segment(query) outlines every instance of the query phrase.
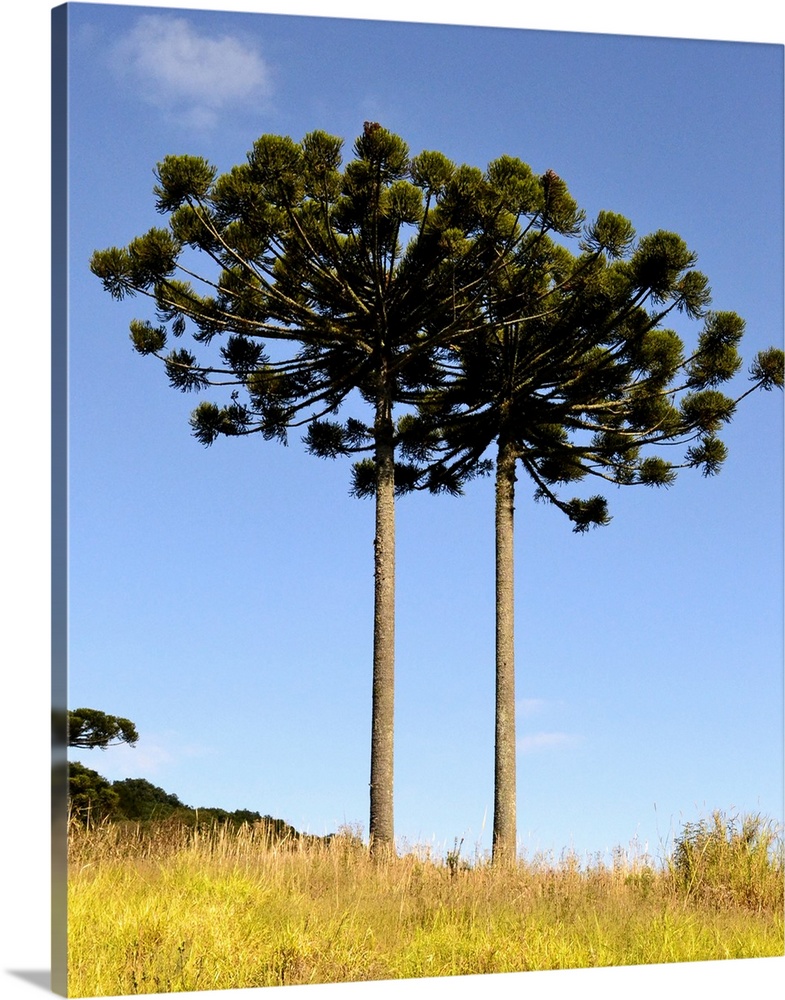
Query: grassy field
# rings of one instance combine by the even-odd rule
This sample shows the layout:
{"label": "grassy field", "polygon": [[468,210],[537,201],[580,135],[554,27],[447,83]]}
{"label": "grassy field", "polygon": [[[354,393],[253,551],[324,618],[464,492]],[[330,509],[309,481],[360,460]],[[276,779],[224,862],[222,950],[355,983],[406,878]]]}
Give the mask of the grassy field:
{"label": "grassy field", "polygon": [[327,844],[271,843],[262,829],[196,831],[173,825],[107,825],[87,830],[73,823],[69,837],[69,995],[81,997],[387,979],[783,955],[783,848],[770,823],[755,817],[735,821],[719,814],[683,829],[670,856],[658,862],[617,852],[612,861],[583,863],[575,856],[521,862],[513,869],[494,868],[481,858],[467,864],[453,851],[443,861],[416,850],[383,862],[372,862],[359,839],[346,832]]}

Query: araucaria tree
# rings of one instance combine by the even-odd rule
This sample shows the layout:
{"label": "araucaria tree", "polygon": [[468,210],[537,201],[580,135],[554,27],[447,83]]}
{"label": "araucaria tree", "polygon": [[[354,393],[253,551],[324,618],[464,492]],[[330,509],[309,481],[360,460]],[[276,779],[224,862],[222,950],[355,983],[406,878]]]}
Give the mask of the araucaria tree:
{"label": "araucaria tree", "polygon": [[[116,299],[142,293],[154,303],[157,321],[133,320],[130,331],[136,351],[162,360],[172,386],[188,392],[219,383],[232,394],[224,406],[204,401],[191,415],[195,437],[209,445],[220,435],[260,435],[284,440],[288,429],[302,425],[309,450],[321,456],[366,453],[355,466],[353,492],[375,495],[376,512],[370,835],[372,850],[386,850],[393,845],[393,758],[395,491],[410,486],[417,470],[406,457],[418,454],[417,442],[393,412],[397,405],[415,406],[441,383],[440,354],[479,326],[486,285],[519,240],[521,219],[559,213],[558,198],[548,208],[541,181],[521,162],[505,156],[485,170],[455,165],[439,152],[423,152],[411,159],[406,143],[376,123],[367,123],[354,148],[354,158],[342,168],[340,139],[316,131],[299,142],[269,134],[256,141],[245,162],[219,177],[215,168],[197,156],[168,156],[157,166],[157,209],[168,218],[168,228],[156,228],[127,244],[94,253],[90,267]],[[217,336],[223,338],[219,351],[199,361],[188,348],[168,349],[168,336],[181,337],[188,331],[203,352]],[[336,419],[342,404],[354,393],[369,406],[369,420]],[[266,341],[278,342],[275,361],[266,351]]]}
{"label": "araucaria tree", "polygon": [[[677,234],[660,231],[638,239],[626,218],[604,211],[588,226],[576,206],[571,218],[563,217],[562,233],[581,239],[574,255],[551,237],[541,218],[520,237],[511,256],[489,279],[484,306],[485,326],[453,346],[443,384],[421,407],[418,433],[432,435],[432,464],[421,480],[435,490],[457,481],[481,463],[489,447],[495,446],[496,602],[496,706],[493,862],[509,862],[516,858],[516,765],[513,567],[513,511],[518,468],[533,482],[535,498],[553,504],[567,515],[577,533],[610,520],[604,495],[564,499],[562,487],[584,480],[619,486],[670,486],[680,468],[698,468],[707,476],[718,473],[727,451],[717,432],[732,418],[740,399],[754,390],[783,386],[783,351],[771,348],[758,354],[749,368],[752,385],[734,399],[716,388],[732,379],[743,364],[737,349],[745,324],[734,312],[711,312],[708,281],[695,267],[697,259]],[[704,324],[693,348],[688,352],[678,334],[663,324],[675,312]],[[562,183],[550,174],[549,184]]]}
{"label": "araucaria tree", "polygon": [[[200,156],[168,156],[158,165],[155,195],[169,225],[93,255],[90,267],[116,299],[140,293],[152,302],[157,318],[131,322],[133,347],[162,361],[172,386],[185,392],[223,385],[227,403],[201,402],[190,417],[194,435],[207,446],[221,435],[285,439],[291,428],[301,427],[308,450],[323,457],[355,455],[352,493],[375,497],[373,676],[369,834],[372,850],[383,853],[393,847],[393,730],[395,595],[395,494],[422,487],[455,493],[487,465],[486,450],[497,443],[497,746],[494,857],[515,856],[515,756],[512,605],[512,534],[515,470],[521,465],[534,481],[537,496],[563,509],[579,531],[608,520],[604,498],[562,500],[559,485],[594,476],[614,484],[668,485],[678,466],[647,450],[656,445],[685,444],[684,463],[714,474],[725,456],[717,432],[736,406],[715,387],[734,375],[740,364],[736,348],[744,325],[733,313],[708,313],[708,285],[679,236],[658,232],[637,242],[629,222],[606,211],[588,226],[562,180],[550,170],[538,177],[519,159],[503,155],[484,170],[454,164],[438,151],[411,156],[403,140],[375,123],[366,123],[350,161],[342,165],[341,140],[316,130],[300,141],[267,134],[255,142],[245,162],[222,175]],[[686,357],[679,337],[661,325],[672,309],[706,321],[696,349]],[[782,352],[760,354],[752,368],[754,386],[782,385]],[[340,416],[349,399],[366,404],[368,419]],[[202,355],[166,344],[189,333]],[[582,234],[580,253],[574,255],[561,244]]]}
{"label": "araucaria tree", "polygon": [[134,747],[138,741],[138,734],[135,726],[129,719],[109,715],[98,710],[86,708],[79,708],[68,712],[67,728],[68,734],[68,746],[73,748],[90,749],[98,748],[103,749],[124,743]]}

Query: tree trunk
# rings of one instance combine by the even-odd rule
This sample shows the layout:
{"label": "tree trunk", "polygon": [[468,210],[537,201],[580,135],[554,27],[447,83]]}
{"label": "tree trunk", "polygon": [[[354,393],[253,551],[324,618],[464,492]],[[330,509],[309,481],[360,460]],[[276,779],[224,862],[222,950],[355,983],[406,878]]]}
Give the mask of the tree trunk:
{"label": "tree trunk", "polygon": [[511,444],[500,439],[497,459],[495,524],[496,542],[496,694],[494,818],[493,831],[493,863],[513,864],[517,854],[516,823],[516,743],[514,655],[514,493],[516,456]]}
{"label": "tree trunk", "polygon": [[395,615],[395,520],[394,497],[394,453],[392,407],[389,400],[378,401],[375,425],[376,443],[376,531],[374,545],[374,634],[369,838],[372,855],[378,857],[390,852],[394,846],[393,791],[394,671]]}

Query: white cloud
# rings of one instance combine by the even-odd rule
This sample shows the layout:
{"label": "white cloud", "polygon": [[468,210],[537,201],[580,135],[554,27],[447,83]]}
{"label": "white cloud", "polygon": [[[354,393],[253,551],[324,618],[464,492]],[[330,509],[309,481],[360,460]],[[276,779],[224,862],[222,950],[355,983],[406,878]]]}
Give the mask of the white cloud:
{"label": "white cloud", "polygon": [[243,39],[230,35],[200,34],[186,18],[153,14],[140,17],[132,30],[113,47],[111,56],[116,72],[130,81],[142,99],[168,113],[186,120],[191,125],[209,127],[217,122],[221,111],[229,106],[253,97],[256,101],[269,97],[271,90],[270,70],[258,52]]}
{"label": "white cloud", "polygon": [[70,751],[69,759],[76,760],[110,780],[120,780],[127,777],[154,779],[183,760],[205,756],[210,752],[207,747],[184,742],[177,732],[170,731],[162,733],[146,733],[136,746],[132,747],[125,744],[116,745],[103,751]]}
{"label": "white cloud", "polygon": [[576,735],[562,732],[542,732],[526,735],[517,740],[517,749],[524,754],[566,747],[574,746],[580,741]]}
{"label": "white cloud", "polygon": [[[524,754],[541,752],[574,746],[580,742],[580,737],[560,730],[521,734],[521,730],[532,723],[523,723],[518,726],[517,750]],[[539,725],[559,725],[558,717],[564,714],[565,703],[559,700],[553,701],[541,698],[521,698],[516,700],[516,711],[519,722],[536,717],[546,716],[547,720],[540,718]]]}
{"label": "white cloud", "polygon": [[541,713],[545,709],[548,704],[544,699],[536,698],[523,698],[516,701],[516,707],[520,716],[527,717]]}

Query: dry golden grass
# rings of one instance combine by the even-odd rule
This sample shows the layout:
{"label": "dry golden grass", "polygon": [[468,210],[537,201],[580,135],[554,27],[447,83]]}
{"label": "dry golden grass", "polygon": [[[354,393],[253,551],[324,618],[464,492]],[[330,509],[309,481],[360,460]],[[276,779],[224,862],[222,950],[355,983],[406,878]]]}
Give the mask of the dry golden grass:
{"label": "dry golden grass", "polygon": [[[87,830],[73,824],[69,840],[69,995],[81,997],[279,985],[783,955],[782,856],[774,851],[767,866],[755,868],[756,892],[722,894],[700,892],[684,882],[684,869],[674,862],[663,866],[618,852],[611,863],[582,864],[571,854],[553,864],[541,859],[500,870],[484,862],[462,865],[454,852],[444,861],[415,850],[381,863],[371,859],[360,841],[348,832],[328,844],[272,843],[261,829],[196,831],[164,823],[145,827],[110,825]],[[696,843],[704,861],[710,852],[698,836]]]}

